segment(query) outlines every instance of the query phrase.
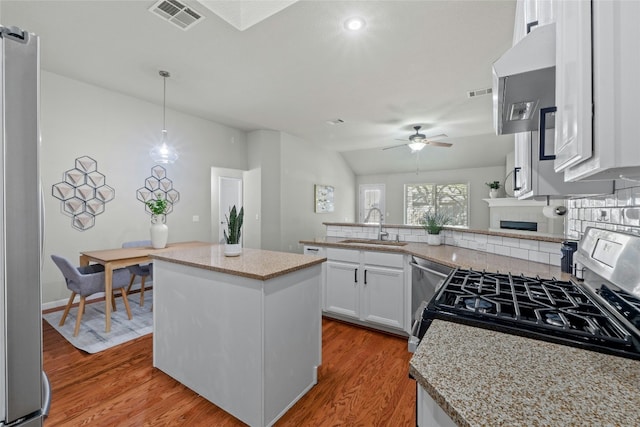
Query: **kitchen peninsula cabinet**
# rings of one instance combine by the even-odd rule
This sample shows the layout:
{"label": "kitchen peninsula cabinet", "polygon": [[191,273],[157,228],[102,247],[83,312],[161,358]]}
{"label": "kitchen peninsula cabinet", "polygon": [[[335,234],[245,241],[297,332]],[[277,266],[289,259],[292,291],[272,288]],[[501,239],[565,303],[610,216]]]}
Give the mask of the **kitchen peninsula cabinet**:
{"label": "kitchen peninsula cabinet", "polygon": [[244,248],[240,257],[225,257],[221,245],[210,245],[202,247],[153,255],[154,279],[153,312],[154,318],[153,365],[251,427],[272,425],[318,381],[317,370],[321,362],[321,266],[325,259],[320,257]]}
{"label": "kitchen peninsula cabinet", "polygon": [[407,264],[404,255],[372,251],[327,248],[326,279],[324,290],[324,312],[344,320],[352,320],[358,323],[376,328],[397,332],[406,330],[405,312],[408,299],[405,269]]}

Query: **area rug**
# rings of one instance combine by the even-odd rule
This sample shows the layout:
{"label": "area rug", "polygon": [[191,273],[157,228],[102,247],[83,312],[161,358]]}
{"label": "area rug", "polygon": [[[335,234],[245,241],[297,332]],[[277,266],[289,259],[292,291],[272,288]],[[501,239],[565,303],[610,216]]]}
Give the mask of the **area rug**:
{"label": "area rug", "polygon": [[57,326],[64,311],[59,311],[43,314],[44,319],[75,347],[88,353],[96,353],[112,347],[151,333],[153,329],[152,306],[152,291],[145,291],[145,307],[140,307],[139,303],[140,297],[138,292],[128,296],[129,303],[132,314],[132,320],[128,319],[121,297],[116,298],[117,311],[112,311],[111,322],[111,329],[110,333],[105,333],[105,305],[104,300],[95,302],[85,305],[85,312],[81,320],[80,330],[78,336],[73,336],[78,308],[73,306],[63,326]]}

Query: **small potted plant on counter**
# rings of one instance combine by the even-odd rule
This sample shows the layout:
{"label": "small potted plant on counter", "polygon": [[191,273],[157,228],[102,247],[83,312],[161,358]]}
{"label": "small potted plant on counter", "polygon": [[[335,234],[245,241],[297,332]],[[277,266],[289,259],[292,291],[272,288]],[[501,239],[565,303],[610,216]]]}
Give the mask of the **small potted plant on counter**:
{"label": "small potted plant on counter", "polygon": [[501,185],[499,181],[494,181],[485,183],[490,189],[490,193],[489,194],[490,198],[497,198],[498,196],[498,190],[500,189]]}
{"label": "small potted plant on counter", "polygon": [[147,207],[152,213],[150,233],[151,237],[152,247],[158,249],[166,247],[168,236],[168,227],[166,224],[166,215],[168,207],[167,200],[163,197],[162,193],[157,193],[156,198],[146,202]]}
{"label": "small potted plant on counter", "polygon": [[427,243],[430,245],[441,245],[442,242],[440,233],[445,225],[449,224],[451,222],[451,218],[446,215],[441,213],[437,213],[427,212],[424,216],[423,222],[422,223],[424,228],[427,232]]}
{"label": "small potted plant on counter", "polygon": [[242,252],[242,246],[240,242],[241,234],[241,230],[243,223],[244,210],[242,206],[239,212],[238,212],[235,205],[230,210],[229,215],[225,215],[227,226],[227,230],[223,231],[226,243],[224,250],[225,256],[239,256]]}

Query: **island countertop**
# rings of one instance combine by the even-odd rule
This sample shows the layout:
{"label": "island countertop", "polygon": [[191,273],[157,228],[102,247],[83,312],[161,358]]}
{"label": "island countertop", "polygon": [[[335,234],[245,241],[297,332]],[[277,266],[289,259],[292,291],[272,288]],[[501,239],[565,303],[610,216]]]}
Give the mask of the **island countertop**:
{"label": "island countertop", "polygon": [[549,426],[627,426],[638,425],[640,416],[640,361],[595,352],[440,320],[434,320],[410,362],[410,373],[459,426],[522,426],[526,425]]}
{"label": "island countertop", "polygon": [[209,244],[197,247],[159,253],[149,255],[154,259],[200,268],[263,281],[323,263],[327,259],[315,256],[247,248],[243,248],[241,255],[233,257],[224,256],[224,245]]}

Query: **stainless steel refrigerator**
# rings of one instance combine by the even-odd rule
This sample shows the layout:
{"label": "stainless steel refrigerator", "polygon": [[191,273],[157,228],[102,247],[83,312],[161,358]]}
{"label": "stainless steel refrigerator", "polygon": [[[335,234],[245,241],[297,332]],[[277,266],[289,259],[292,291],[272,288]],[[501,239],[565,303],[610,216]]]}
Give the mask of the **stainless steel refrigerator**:
{"label": "stainless steel refrigerator", "polygon": [[42,329],[40,276],[42,255],[42,203],[39,173],[39,149],[40,145],[39,114],[40,67],[39,60],[39,41],[37,36],[17,28],[0,26],[0,81],[1,87],[0,122],[0,279],[2,291],[0,295],[0,426],[42,426],[49,404],[49,386],[42,368]]}

